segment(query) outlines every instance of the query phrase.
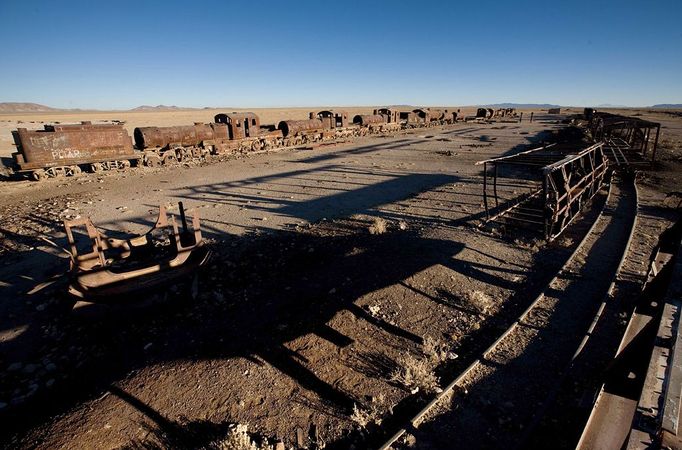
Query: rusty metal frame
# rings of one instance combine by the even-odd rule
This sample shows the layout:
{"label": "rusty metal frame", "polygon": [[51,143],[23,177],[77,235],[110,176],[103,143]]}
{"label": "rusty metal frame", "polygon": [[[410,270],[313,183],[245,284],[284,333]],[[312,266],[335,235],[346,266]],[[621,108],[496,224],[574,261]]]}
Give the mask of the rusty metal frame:
{"label": "rusty metal frame", "polygon": [[606,142],[605,153],[616,166],[651,165],[655,163],[661,125],[661,123],[644,120],[639,118],[595,111],[591,110],[589,114],[589,122],[588,126],[592,139],[596,142]]}
{"label": "rusty metal frame", "polygon": [[[557,151],[553,144],[529,150],[517,154],[477,162],[476,165],[483,165],[483,198],[487,222],[503,220],[510,224],[530,226],[541,231],[545,239],[551,241],[561,234],[582,210],[590,199],[599,191],[605,180],[608,167],[608,160],[603,151],[603,143],[598,143],[577,152]],[[499,165],[524,167],[529,183],[529,190],[513,199],[501,204],[497,189]],[[495,206],[491,205],[489,190],[489,177],[492,177],[492,197]],[[492,167],[492,175],[489,175],[489,167]]]}
{"label": "rusty metal frame", "polygon": [[[190,274],[207,262],[210,257],[210,251],[204,246],[198,212],[194,211],[192,221],[192,232],[189,232],[184,208],[181,201],[179,207],[181,230],[174,215],[169,215],[165,207],[161,205],[157,220],[153,228],[145,234],[125,239],[112,238],[96,228],[89,218],[63,221],[70,249],[71,263],[71,281],[68,292],[78,298],[92,302],[110,303],[124,301],[132,294],[139,293],[164,285],[182,276]],[[85,228],[91,251],[79,252],[73,229]]]}

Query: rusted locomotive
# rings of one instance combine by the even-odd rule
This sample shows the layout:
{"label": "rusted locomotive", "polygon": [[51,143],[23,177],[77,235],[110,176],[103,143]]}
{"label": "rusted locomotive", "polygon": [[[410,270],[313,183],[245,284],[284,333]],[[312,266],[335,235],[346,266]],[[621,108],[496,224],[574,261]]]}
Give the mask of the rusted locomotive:
{"label": "rusted locomotive", "polygon": [[17,151],[12,154],[14,162],[20,172],[30,173],[36,181],[49,177],[74,175],[81,172],[81,165],[88,165],[91,171],[99,171],[112,168],[126,169],[139,160],[140,156],[134,149],[130,137],[121,124],[93,124],[87,121],[80,124],[66,125],[45,125],[43,130],[29,130],[22,128],[12,132]]}
{"label": "rusted locomotive", "polygon": [[283,120],[276,125],[261,125],[259,117],[251,112],[237,112],[216,114],[213,123],[195,123],[189,126],[139,127],[134,129],[132,140],[122,124],[94,124],[87,122],[71,125],[45,125],[44,130],[29,130],[21,128],[13,132],[17,152],[12,155],[19,172],[30,173],[36,181],[48,177],[76,175],[85,167],[94,172],[115,169],[126,169],[134,165],[166,165],[228,153],[248,153],[379,133],[397,132],[401,129],[439,125],[456,122],[457,114],[448,115],[448,111],[428,108],[405,111],[382,108],[374,110],[372,115],[356,115],[350,123],[347,111],[324,110],[310,113],[308,120]]}

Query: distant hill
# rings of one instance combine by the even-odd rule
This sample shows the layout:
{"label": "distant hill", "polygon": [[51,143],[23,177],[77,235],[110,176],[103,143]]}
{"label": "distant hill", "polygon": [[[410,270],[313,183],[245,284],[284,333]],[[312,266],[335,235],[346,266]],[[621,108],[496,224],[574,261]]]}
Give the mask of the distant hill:
{"label": "distant hill", "polygon": [[130,110],[131,111],[162,111],[185,110],[191,110],[197,108],[185,108],[172,105],[169,106],[165,105],[150,106],[148,105],[142,105],[137,107]]}
{"label": "distant hill", "polygon": [[549,104],[536,104],[530,103],[526,104],[518,103],[498,103],[494,104],[480,105],[487,107],[506,108],[559,108],[561,105]]}
{"label": "distant hill", "polygon": [[657,108],[676,109],[682,109],[682,104],[657,104],[655,105],[654,105],[650,108]]}
{"label": "distant hill", "polygon": [[5,102],[0,102],[0,113],[16,113],[39,112],[43,112],[58,111],[58,109],[52,108],[44,105],[33,103],[6,102]]}

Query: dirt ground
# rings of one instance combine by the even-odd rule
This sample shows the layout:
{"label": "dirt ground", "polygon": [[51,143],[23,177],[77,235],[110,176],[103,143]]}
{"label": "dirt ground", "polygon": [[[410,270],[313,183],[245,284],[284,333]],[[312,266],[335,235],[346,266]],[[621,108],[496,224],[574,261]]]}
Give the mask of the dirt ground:
{"label": "dirt ground", "polygon": [[[522,150],[554,137],[563,126],[556,117],[538,113],[535,123],[460,124],[441,128],[415,130],[389,137],[368,137],[333,146],[236,157],[176,168],[140,168],[127,173],[91,174],[42,182],[3,181],[0,199],[0,369],[0,411],[4,446],[30,448],[222,448],[242,423],[254,437],[327,448],[364,448],[379,424],[408,413],[415,403],[448,382],[447,374],[476,350],[558,269],[576,241],[568,237],[548,246],[532,236],[477,231],[483,215],[480,170],[475,161]],[[60,220],[89,215],[95,224],[114,233],[140,233],[152,225],[159,205],[179,202],[200,212],[204,234],[215,254],[211,265],[201,274],[198,299],[191,301],[180,286],[137,307],[82,307],[69,312],[63,274],[68,269]],[[636,111],[644,117],[664,123],[660,170],[647,175],[645,185],[661,202],[667,192],[680,190],[682,117],[660,112]],[[209,121],[215,111],[120,114],[128,127]],[[259,114],[264,124],[291,113],[291,109]],[[23,117],[0,123],[9,130]],[[516,194],[512,186],[500,188],[507,197]],[[42,114],[32,121],[55,120]],[[68,114],[62,122],[82,119]]]}

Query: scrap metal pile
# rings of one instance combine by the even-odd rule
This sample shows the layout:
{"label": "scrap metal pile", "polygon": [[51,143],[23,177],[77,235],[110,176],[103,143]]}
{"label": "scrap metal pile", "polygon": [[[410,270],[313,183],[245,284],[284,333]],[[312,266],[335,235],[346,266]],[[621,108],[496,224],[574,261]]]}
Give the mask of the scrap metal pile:
{"label": "scrap metal pile", "polygon": [[[533,229],[541,233],[548,240],[553,240],[567,227],[584,208],[588,202],[600,189],[607,175],[608,161],[603,151],[603,143],[598,143],[583,149],[569,148],[560,149],[552,144],[513,155],[490,159],[476,163],[483,166],[483,197],[487,221]],[[501,177],[507,190],[513,188],[511,198],[502,198],[498,189]]]}
{"label": "scrap metal pile", "polygon": [[165,207],[161,206],[155,226],[145,234],[125,239],[118,239],[110,237],[95,227],[89,218],[63,221],[70,249],[71,263],[71,281],[68,292],[79,299],[91,302],[111,303],[131,301],[138,294],[142,294],[184,277],[189,277],[209,260],[210,252],[203,242],[198,214],[194,211],[191,233],[188,227],[183,205],[179,202],[179,210],[182,229],[180,229],[174,214],[169,217]]}

